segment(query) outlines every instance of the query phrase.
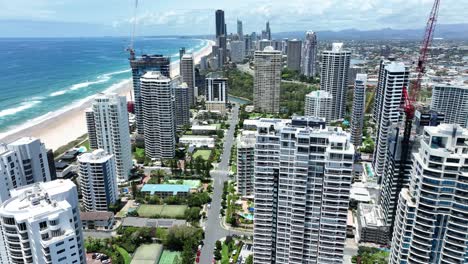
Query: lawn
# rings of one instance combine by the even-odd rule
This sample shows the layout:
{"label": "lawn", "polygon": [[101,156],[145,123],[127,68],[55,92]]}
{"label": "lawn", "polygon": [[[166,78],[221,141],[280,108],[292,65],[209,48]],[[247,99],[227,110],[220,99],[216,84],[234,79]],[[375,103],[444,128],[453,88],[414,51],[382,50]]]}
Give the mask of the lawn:
{"label": "lawn", "polygon": [[229,249],[228,245],[224,244],[222,246],[222,252],[221,250],[222,256],[221,263],[224,264],[229,264],[229,260],[230,258],[229,253]]}
{"label": "lawn", "polygon": [[125,264],[130,264],[132,259],[129,253],[123,248],[122,247],[116,246],[117,251],[122,255]]}
{"label": "lawn", "polygon": [[211,152],[211,150],[197,150],[193,155],[193,159],[195,159],[199,156],[201,156],[204,160],[208,160],[210,156]]}
{"label": "lawn", "polygon": [[147,244],[139,246],[135,254],[131,263],[132,264],[156,264],[158,259],[160,258],[162,251],[162,245],[158,244]]}
{"label": "lawn", "polygon": [[180,253],[181,252],[164,250],[159,260],[158,264],[177,264],[179,259],[180,259]]}
{"label": "lawn", "polygon": [[171,218],[179,217],[183,217],[184,213],[188,206],[184,205],[154,205],[144,204],[139,206],[137,210],[139,216],[144,217],[153,217],[157,215],[158,215]]}

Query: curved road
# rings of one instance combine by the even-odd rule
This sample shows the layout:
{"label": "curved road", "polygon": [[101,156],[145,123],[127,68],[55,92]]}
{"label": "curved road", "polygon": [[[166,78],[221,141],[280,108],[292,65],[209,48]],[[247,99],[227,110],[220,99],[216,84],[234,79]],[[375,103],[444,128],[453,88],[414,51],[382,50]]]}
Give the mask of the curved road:
{"label": "curved road", "polygon": [[205,223],[205,233],[204,246],[202,247],[200,259],[200,264],[208,264],[212,263],[213,257],[213,253],[216,241],[228,235],[235,234],[242,235],[246,233],[226,230],[221,225],[221,218],[219,217],[220,213],[223,188],[224,182],[228,180],[229,170],[229,164],[231,151],[234,141],[234,133],[235,127],[238,123],[238,117],[239,107],[237,104],[233,107],[230,122],[229,121],[230,126],[226,135],[221,158],[221,161],[218,165],[217,169],[212,171],[211,174],[213,181],[214,192],[212,197],[211,208],[208,212],[207,216],[207,220]]}

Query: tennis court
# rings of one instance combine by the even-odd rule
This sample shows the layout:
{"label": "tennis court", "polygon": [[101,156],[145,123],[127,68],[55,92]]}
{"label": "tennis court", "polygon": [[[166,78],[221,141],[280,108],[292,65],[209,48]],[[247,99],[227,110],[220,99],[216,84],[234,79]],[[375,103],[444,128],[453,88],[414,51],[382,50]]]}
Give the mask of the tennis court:
{"label": "tennis court", "polygon": [[139,247],[135,253],[133,258],[131,264],[157,264],[163,250],[163,246],[159,244],[144,244]]}
{"label": "tennis court", "polygon": [[187,205],[154,205],[144,204],[139,206],[137,210],[139,216],[142,217],[153,217],[157,215],[170,218],[183,217],[186,209],[187,209]]}

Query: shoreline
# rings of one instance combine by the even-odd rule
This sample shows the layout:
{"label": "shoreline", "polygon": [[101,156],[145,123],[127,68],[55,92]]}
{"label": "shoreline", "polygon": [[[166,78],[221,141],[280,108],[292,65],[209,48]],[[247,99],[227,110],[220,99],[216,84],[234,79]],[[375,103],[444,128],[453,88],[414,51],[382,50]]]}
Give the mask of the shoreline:
{"label": "shoreline", "polygon": [[[0,142],[9,143],[14,141],[22,137],[35,137],[40,139],[45,144],[46,148],[54,151],[81,136],[87,132],[84,110],[90,107],[93,100],[99,93],[93,95],[73,103],[71,107],[67,109],[61,109],[30,120],[23,124],[9,131],[0,134]],[[128,101],[132,94],[132,83],[130,78],[109,86],[110,87],[100,93],[116,93],[122,96],[126,96]],[[203,56],[210,54],[215,41],[207,40],[206,45],[194,53],[194,63],[198,64]],[[176,77],[179,73],[179,61],[176,61],[171,64],[171,76]]]}

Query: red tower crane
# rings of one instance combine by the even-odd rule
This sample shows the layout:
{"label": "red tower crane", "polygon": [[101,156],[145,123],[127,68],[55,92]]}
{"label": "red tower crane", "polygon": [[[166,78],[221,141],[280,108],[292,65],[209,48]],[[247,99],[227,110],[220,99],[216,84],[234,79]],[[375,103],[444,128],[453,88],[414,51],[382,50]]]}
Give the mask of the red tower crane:
{"label": "red tower crane", "polygon": [[[412,126],[416,108],[416,103],[420,94],[422,79],[425,72],[425,68],[428,56],[428,49],[432,42],[435,28],[437,20],[440,3],[440,0],[435,0],[426,25],[424,38],[421,44],[419,56],[416,68],[417,77],[410,90],[405,87],[403,89],[403,110],[405,114],[405,124],[401,150],[399,170],[396,187],[396,193],[399,194],[403,187],[405,176],[405,167],[408,161],[410,149],[410,141]],[[393,215],[396,215],[396,204],[393,207]],[[390,232],[393,232],[393,220],[392,223]]]}

